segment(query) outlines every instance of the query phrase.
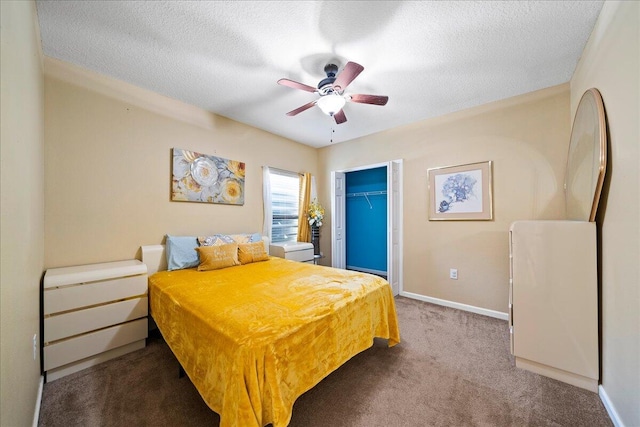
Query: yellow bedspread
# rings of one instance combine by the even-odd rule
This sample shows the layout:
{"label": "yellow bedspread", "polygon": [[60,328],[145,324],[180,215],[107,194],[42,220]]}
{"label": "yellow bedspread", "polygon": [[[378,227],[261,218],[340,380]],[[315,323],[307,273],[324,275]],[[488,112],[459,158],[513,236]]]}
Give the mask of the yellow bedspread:
{"label": "yellow bedspread", "polygon": [[151,313],[163,336],[187,374],[209,407],[221,416],[221,426],[263,426],[271,422],[276,427],[286,426],[290,420],[295,400],[356,354],[372,346],[374,337],[387,338],[390,347],[399,342],[399,332],[394,301],[390,285],[383,279],[372,275],[300,263],[272,257],[267,261],[200,273],[194,269],[158,272],[149,278]]}

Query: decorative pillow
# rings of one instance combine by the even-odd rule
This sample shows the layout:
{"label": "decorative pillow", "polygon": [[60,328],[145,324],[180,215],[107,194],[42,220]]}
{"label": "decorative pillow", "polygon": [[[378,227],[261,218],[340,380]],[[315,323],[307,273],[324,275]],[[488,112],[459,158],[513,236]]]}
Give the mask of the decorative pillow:
{"label": "decorative pillow", "polygon": [[236,243],[234,239],[230,236],[223,234],[217,234],[210,236],[202,236],[197,238],[198,242],[199,242],[200,246],[217,246],[227,244]]}
{"label": "decorative pillow", "polygon": [[233,240],[239,244],[242,244],[255,242],[262,241],[262,236],[258,233],[254,233],[252,234],[238,234],[230,235],[230,236]]}
{"label": "decorative pillow", "polygon": [[253,242],[255,243],[238,244],[238,259],[241,264],[247,264],[255,262],[264,261],[268,260],[269,257],[265,250],[264,242]]}
{"label": "decorative pillow", "polygon": [[231,235],[221,234],[216,234],[209,236],[204,236],[198,237],[198,241],[201,246],[210,246],[226,244],[231,243],[248,243],[262,241],[262,237],[260,233],[253,233],[251,234],[235,234]]}
{"label": "decorative pillow", "polygon": [[168,269],[169,271],[195,267],[198,266],[199,262],[198,254],[195,249],[198,247],[198,241],[196,237],[188,236],[176,236],[166,235],[166,254]]}
{"label": "decorative pillow", "polygon": [[236,234],[228,236],[231,237],[236,243],[240,244],[243,244],[250,243],[251,235],[249,234]]}
{"label": "decorative pillow", "polygon": [[220,269],[233,266],[240,265],[238,258],[238,244],[234,243],[232,244],[228,244],[208,246],[203,246],[196,248],[200,258],[200,263],[198,266],[198,271],[204,271]]}

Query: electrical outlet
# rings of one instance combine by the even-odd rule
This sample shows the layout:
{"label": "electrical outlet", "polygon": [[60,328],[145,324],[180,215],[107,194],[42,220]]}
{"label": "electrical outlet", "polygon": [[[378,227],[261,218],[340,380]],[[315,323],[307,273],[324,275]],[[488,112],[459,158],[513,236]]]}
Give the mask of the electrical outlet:
{"label": "electrical outlet", "polygon": [[35,361],[37,358],[37,334],[34,334],[33,337],[33,360]]}
{"label": "electrical outlet", "polygon": [[451,268],[450,271],[450,279],[457,280],[458,278],[458,270],[453,268]]}

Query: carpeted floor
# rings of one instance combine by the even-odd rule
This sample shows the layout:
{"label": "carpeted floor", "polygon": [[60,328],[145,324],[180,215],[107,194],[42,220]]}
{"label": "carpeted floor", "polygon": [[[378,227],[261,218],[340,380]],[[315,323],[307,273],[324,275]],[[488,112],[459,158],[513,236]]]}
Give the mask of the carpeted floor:
{"label": "carpeted floor", "polygon": [[[296,401],[290,427],[341,426],[349,427],[396,426],[612,426],[611,422],[597,394],[516,368],[510,355],[507,325],[504,321],[397,296],[396,301],[400,324],[402,342],[394,348],[386,348],[386,341],[376,340],[373,347],[356,356]],[[217,426],[220,418],[206,406],[187,377],[178,378],[179,365],[161,338],[151,338],[146,348],[44,385],[39,426]]]}

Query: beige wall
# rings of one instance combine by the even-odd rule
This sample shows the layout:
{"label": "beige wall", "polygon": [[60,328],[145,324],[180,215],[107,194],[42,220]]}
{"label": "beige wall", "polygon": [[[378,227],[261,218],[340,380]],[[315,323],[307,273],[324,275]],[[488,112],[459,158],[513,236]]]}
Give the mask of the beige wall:
{"label": "beige wall", "polygon": [[610,138],[610,167],[607,173],[610,181],[603,212],[599,212],[601,227],[602,281],[601,285],[602,359],[602,386],[623,424],[627,426],[640,426],[640,200],[640,64],[640,2],[606,2],[571,81],[571,110],[573,114],[584,91],[592,87],[598,88],[602,95],[607,115]]}
{"label": "beige wall", "polygon": [[1,31],[1,63],[0,80],[1,84],[0,191],[0,250],[1,254],[0,275],[0,358],[1,362],[0,385],[1,393],[0,426],[23,426],[32,424],[40,376],[39,353],[34,361],[32,350],[33,334],[39,334],[39,285],[43,269],[44,223],[44,108],[44,90],[40,41],[35,4],[31,2],[4,2],[0,3]]}
{"label": "beige wall", "polygon": [[[2,169],[1,276],[2,425],[26,425],[32,420],[40,363],[31,359],[31,336],[38,331],[38,284],[43,268],[136,257],[139,245],[160,243],[164,234],[259,231],[262,224],[261,165],[318,174],[320,202],[330,208],[330,172],[397,159],[404,159],[404,291],[505,312],[508,292],[508,227],[513,220],[562,218],[564,214],[561,190],[572,114],[584,89],[595,86],[601,90],[606,105],[611,136],[611,180],[603,226],[603,361],[603,386],[625,425],[640,425],[637,403],[640,391],[639,246],[639,146],[638,22],[640,13],[638,2],[619,3],[607,2],[570,85],[551,88],[317,150],[61,62],[47,59],[47,76],[43,84],[34,4],[30,2],[0,2],[2,21]],[[171,147],[190,149],[247,162],[246,201],[244,207],[169,202]],[[430,222],[427,218],[427,172],[428,168],[488,160],[494,161],[494,221]],[[322,249],[330,263],[330,218],[322,234]],[[450,267],[459,269],[459,281],[447,279]],[[44,107],[47,123],[42,127]]]}
{"label": "beige wall", "polygon": [[[404,291],[507,313],[509,272],[508,265],[508,228],[515,219],[555,219],[564,217],[562,187],[570,130],[568,85],[562,85],[441,117],[398,128],[352,141],[320,149],[320,201],[330,208],[330,172],[397,159],[403,159]],[[493,160],[493,187],[494,221],[427,221],[427,172],[429,168],[469,163]],[[325,261],[330,264],[330,219],[323,230],[322,249],[328,256]],[[458,268],[458,281],[449,279],[449,268]]]}
{"label": "beige wall", "polygon": [[[45,160],[46,193],[45,250],[45,268],[135,258],[140,245],[161,243],[165,234],[198,235],[217,232],[261,232],[263,220],[262,199],[262,166],[267,165],[298,172],[305,171],[317,174],[317,150],[156,94],[79,68],[47,57],[45,64],[46,155]],[[170,202],[171,152],[172,147],[195,151],[246,162],[245,206],[179,202]]]}

